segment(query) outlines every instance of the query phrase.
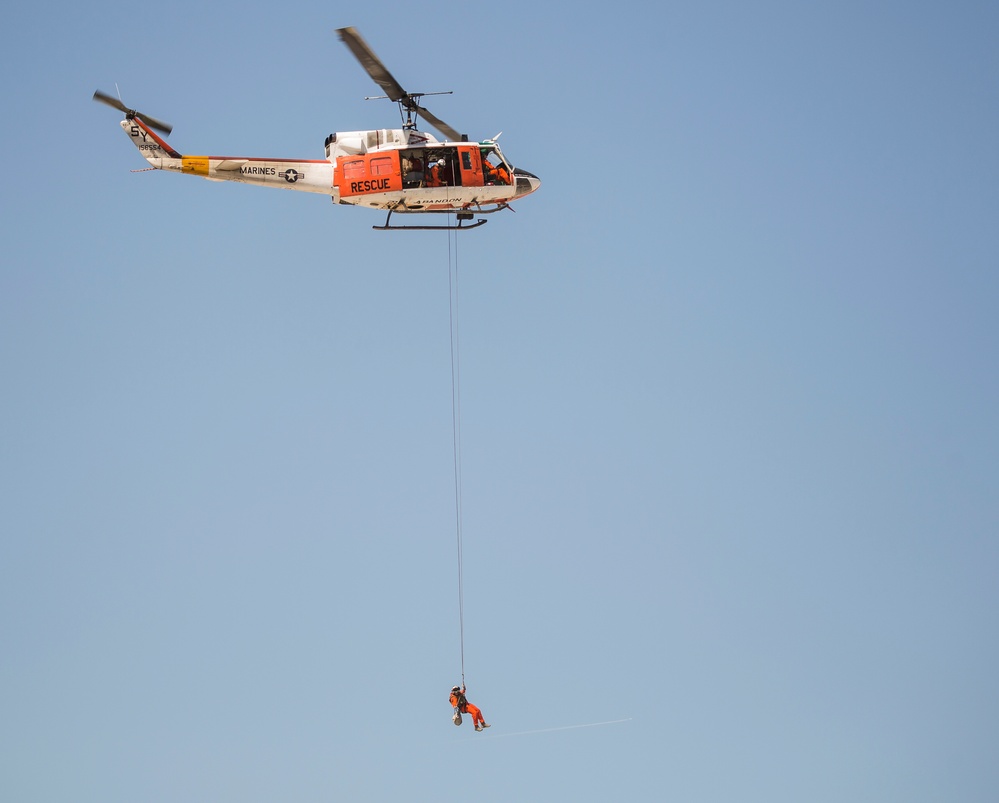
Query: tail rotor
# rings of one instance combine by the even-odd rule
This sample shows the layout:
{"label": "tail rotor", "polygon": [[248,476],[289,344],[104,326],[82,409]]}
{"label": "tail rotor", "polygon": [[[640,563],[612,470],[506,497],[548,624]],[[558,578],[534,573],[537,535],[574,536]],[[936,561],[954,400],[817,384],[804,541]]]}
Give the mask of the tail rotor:
{"label": "tail rotor", "polygon": [[147,125],[161,132],[165,135],[169,135],[172,131],[172,126],[148,115],[129,108],[119,99],[97,89],[93,96],[93,100],[103,103],[124,113],[127,119],[138,118]]}

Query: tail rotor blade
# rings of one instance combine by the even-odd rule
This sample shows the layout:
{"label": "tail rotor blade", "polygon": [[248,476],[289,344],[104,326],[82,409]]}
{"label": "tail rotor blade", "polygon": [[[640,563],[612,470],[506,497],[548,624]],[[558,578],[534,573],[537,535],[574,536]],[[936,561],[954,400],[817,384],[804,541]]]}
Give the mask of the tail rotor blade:
{"label": "tail rotor blade", "polygon": [[172,127],[170,124],[160,121],[145,114],[137,112],[136,115],[138,117],[148,125],[167,136],[172,132]]}
{"label": "tail rotor blade", "polygon": [[94,100],[105,104],[125,113],[134,113],[134,110],[129,110],[119,99],[99,90],[96,90],[93,96]]}

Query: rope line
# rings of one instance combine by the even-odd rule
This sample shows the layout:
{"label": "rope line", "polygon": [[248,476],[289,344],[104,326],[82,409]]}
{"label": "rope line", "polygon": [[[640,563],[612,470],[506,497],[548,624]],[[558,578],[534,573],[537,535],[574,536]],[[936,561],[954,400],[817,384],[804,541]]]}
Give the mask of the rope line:
{"label": "rope line", "polygon": [[457,231],[448,230],[449,315],[450,323],[452,402],[453,452],[454,469],[458,591],[459,627],[459,637],[462,686],[465,685],[463,588],[462,500],[461,475],[460,376],[460,349],[458,305],[458,264]]}

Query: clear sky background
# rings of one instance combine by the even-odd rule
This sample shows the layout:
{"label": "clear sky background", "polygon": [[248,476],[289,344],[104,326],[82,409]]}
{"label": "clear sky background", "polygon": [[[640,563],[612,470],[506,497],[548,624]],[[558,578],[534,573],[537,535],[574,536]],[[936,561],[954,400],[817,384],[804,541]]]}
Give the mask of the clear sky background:
{"label": "clear sky background", "polygon": [[[999,9],[988,2],[756,2],[417,4],[96,3],[61,7],[24,3],[5,12],[0,59],[4,102],[0,319],[0,799],[14,803],[318,803],[322,801],[993,801],[999,798],[999,427]],[[544,180],[541,191],[452,244],[444,233],[379,234],[382,214],[330,204],[330,199],[149,172],[118,126],[120,114],[89,99],[98,87],[175,126],[169,143],[185,153],[320,158],[329,132],[398,125],[393,105],[362,100],[378,91],[333,32],[354,24],[410,91],[455,91],[426,105],[475,140],[501,132],[506,155]],[[447,692],[460,677],[449,323],[449,267],[458,263],[466,683],[494,727],[483,734],[451,725]]]}

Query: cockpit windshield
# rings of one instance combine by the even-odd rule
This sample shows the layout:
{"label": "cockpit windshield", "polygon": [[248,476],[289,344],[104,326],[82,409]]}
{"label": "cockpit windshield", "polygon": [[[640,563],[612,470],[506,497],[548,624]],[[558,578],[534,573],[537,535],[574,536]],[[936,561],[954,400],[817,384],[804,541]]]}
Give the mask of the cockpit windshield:
{"label": "cockpit windshield", "polygon": [[502,153],[498,144],[492,141],[486,141],[479,144],[481,152],[490,154],[491,158],[491,163],[496,164],[501,163],[505,165],[507,169],[512,171],[513,167],[506,159]]}
{"label": "cockpit windshield", "polygon": [[480,156],[482,167],[484,183],[488,185],[510,185],[512,169],[506,161],[498,147],[495,143],[480,143]]}

